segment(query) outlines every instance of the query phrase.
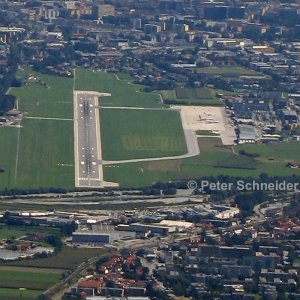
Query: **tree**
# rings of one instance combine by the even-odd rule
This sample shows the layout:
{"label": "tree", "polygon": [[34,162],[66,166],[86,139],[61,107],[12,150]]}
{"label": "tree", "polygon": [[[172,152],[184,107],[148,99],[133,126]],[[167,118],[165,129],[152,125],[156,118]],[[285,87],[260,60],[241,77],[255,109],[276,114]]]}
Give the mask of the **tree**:
{"label": "tree", "polygon": [[162,194],[165,195],[175,195],[177,191],[177,189],[172,187],[168,187],[164,189],[163,188]]}
{"label": "tree", "polygon": [[45,239],[46,242],[54,247],[59,249],[62,248],[62,242],[59,236],[54,234],[50,234],[52,235],[48,235]]}

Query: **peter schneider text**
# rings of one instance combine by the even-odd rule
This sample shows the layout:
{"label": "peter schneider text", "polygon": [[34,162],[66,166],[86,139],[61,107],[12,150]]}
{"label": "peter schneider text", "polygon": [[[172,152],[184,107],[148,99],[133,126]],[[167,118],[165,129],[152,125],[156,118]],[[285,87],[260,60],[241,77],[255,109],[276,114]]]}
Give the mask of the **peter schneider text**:
{"label": "peter schneider text", "polygon": [[203,179],[200,183],[199,188],[200,190],[223,191],[229,191],[233,190],[244,191],[279,191],[298,192],[300,183],[295,183],[284,181],[279,181],[277,180],[273,182],[261,182],[253,180],[254,181],[245,181],[241,180],[234,182],[210,182]]}

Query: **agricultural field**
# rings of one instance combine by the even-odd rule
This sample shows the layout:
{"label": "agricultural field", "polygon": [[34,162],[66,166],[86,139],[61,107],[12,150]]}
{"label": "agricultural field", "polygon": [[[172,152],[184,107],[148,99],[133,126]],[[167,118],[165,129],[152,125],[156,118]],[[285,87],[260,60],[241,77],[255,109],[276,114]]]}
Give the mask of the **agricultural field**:
{"label": "agricultural field", "polygon": [[108,109],[101,109],[100,112],[103,159],[108,160],[115,160],[152,157],[170,156],[184,154],[187,150],[179,113],[175,111],[159,110],[152,111],[150,110],[130,110]]}
{"label": "agricultural field", "polygon": [[44,268],[52,270],[55,269],[61,270],[63,269],[66,271],[71,269],[75,269],[79,264],[91,258],[98,256],[104,255],[106,253],[104,249],[87,248],[89,249],[83,248],[76,248],[64,247],[59,253],[53,256],[46,258],[40,258],[32,260],[27,260],[5,263],[2,265],[7,266],[29,267],[34,268]]}
{"label": "agricultural field", "polygon": [[2,264],[0,267],[0,299],[34,299],[38,296],[45,290],[59,281],[62,277],[63,270],[56,269],[30,268],[7,266]]}
{"label": "agricultural field", "polygon": [[25,288],[39,290],[41,291],[45,290],[57,282],[61,279],[61,274],[52,272],[41,272],[36,269],[24,268],[20,268],[17,270],[1,269],[0,267],[0,288],[18,288],[22,287]]}
{"label": "agricultural field", "polygon": [[22,299],[27,300],[33,300],[37,298],[41,293],[41,291],[37,290],[32,290],[28,289],[24,290],[19,290],[19,288],[0,288],[0,299],[11,300],[18,300]]}
{"label": "agricultural field", "polygon": [[94,257],[99,257],[106,254],[105,250],[99,249],[85,249],[65,247],[57,254],[46,258],[42,258],[0,263],[0,300],[2,294],[8,296],[4,299],[19,299],[18,296],[19,288],[27,288],[24,292],[24,299],[34,299],[45,290],[52,286],[63,278],[63,274],[69,273],[70,270],[74,270],[82,263]]}
{"label": "agricultural field", "polygon": [[[119,181],[122,186],[138,186],[148,185],[159,180],[164,181],[186,178],[195,178],[201,176],[217,176],[221,174],[233,176],[250,176],[257,177],[262,173],[267,173],[271,176],[281,175],[286,176],[296,174],[300,175],[300,170],[287,168],[285,163],[291,160],[300,161],[299,142],[264,145],[252,145],[238,146],[234,147],[235,153],[228,147],[222,146],[221,141],[218,137],[198,138],[201,153],[198,156],[181,160],[139,163],[116,165],[112,167],[106,166],[105,171],[106,180]],[[260,153],[259,157],[255,158],[239,154],[238,152],[243,149],[253,153]],[[272,152],[268,152],[267,147],[273,147]],[[273,155],[274,160],[269,160],[270,155]]]}
{"label": "agricultural field", "polygon": [[111,74],[102,72],[98,72],[85,69],[76,69],[76,79],[75,90],[90,90],[94,91],[112,93],[111,97],[104,97],[100,99],[100,106],[126,106],[149,107],[162,107],[163,105],[160,101],[160,97],[158,93],[148,93],[142,92],[144,86],[135,84],[130,80],[125,79],[129,77],[121,73],[121,78],[117,77],[117,74]]}
{"label": "agricultural field", "polygon": [[28,233],[36,233],[40,235],[55,234],[60,234],[60,230],[57,228],[45,227],[35,226],[15,225],[7,225],[2,223],[2,225],[0,222],[0,239],[7,239],[13,237],[18,238],[27,234]]}

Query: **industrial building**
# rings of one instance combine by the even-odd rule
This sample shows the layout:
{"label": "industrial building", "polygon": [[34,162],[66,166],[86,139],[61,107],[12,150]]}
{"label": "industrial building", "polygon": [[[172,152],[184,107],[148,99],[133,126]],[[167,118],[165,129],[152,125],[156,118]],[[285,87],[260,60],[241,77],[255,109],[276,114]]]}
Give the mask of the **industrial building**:
{"label": "industrial building", "polygon": [[239,144],[244,144],[248,143],[252,144],[256,142],[258,140],[259,136],[257,131],[255,127],[246,125],[239,125],[239,138],[238,140]]}
{"label": "industrial building", "polygon": [[77,231],[79,232],[74,232],[72,236],[72,242],[76,244],[107,244],[111,243],[115,241],[130,239],[135,238],[135,233],[133,232],[106,232],[86,231]]}
{"label": "industrial building", "polygon": [[194,226],[194,224],[190,222],[180,221],[166,220],[164,220],[159,223],[160,226],[172,227],[171,228],[175,227],[177,230],[178,231],[185,231],[193,228]]}
{"label": "industrial building", "polygon": [[145,233],[150,231],[151,233],[155,234],[166,235],[168,234],[176,231],[176,227],[174,226],[161,226],[149,224],[133,223],[129,225],[129,230],[132,231],[139,232],[143,232]]}
{"label": "industrial building", "polygon": [[296,111],[292,110],[290,110],[284,109],[282,112],[282,121],[285,122],[290,123],[288,124],[294,123],[298,123],[298,116]]}

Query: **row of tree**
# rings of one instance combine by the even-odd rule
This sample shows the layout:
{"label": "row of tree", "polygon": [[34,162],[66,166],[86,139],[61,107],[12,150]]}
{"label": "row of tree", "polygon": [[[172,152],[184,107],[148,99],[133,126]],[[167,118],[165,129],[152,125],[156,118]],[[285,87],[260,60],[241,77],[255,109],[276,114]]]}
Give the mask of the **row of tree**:
{"label": "row of tree", "polygon": [[0,77],[2,78],[0,81],[0,115],[2,115],[6,113],[6,112],[14,107],[15,99],[15,97],[11,95],[6,94],[8,89],[12,86],[15,81],[15,75],[17,68],[18,65],[20,61],[20,50],[18,46],[19,45],[13,45],[10,47],[10,51],[9,53],[7,62],[7,66],[2,66],[0,69]]}

